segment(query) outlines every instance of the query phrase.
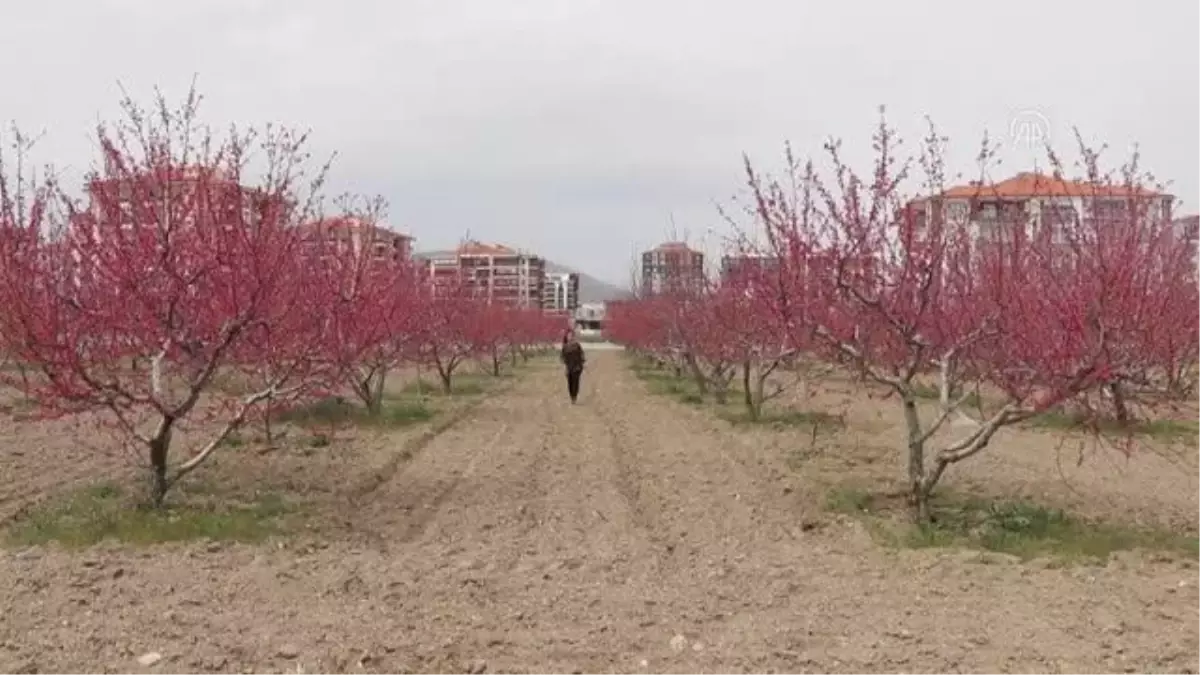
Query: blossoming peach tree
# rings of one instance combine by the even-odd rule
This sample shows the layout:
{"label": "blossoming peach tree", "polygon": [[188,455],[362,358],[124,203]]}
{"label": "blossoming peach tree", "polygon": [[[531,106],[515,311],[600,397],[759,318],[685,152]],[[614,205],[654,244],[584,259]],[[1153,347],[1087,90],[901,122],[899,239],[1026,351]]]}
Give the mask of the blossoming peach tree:
{"label": "blossoming peach tree", "polygon": [[[0,175],[0,307],[0,339],[9,355],[36,372],[20,385],[45,415],[82,415],[109,429],[148,460],[151,503],[161,505],[170,487],[206,461],[261,401],[301,394],[324,363],[318,347],[328,343],[327,323],[315,319],[323,279],[304,263],[294,229],[316,210],[325,167],[310,170],[304,135],[284,129],[236,131],[220,138],[201,124],[197,114],[199,99],[194,89],[177,111],[160,98],[150,112],[126,98],[120,123],[98,127],[99,164],[87,181],[87,202],[78,202],[49,174],[31,186],[21,165]],[[233,393],[217,383],[254,363],[259,378],[252,390]],[[180,435],[190,441],[181,460],[171,461]],[[259,163],[258,179],[249,178],[251,161]],[[269,357],[276,367],[263,371],[260,361]]]}
{"label": "blossoming peach tree", "polygon": [[[892,391],[904,415],[909,503],[917,520],[930,518],[929,497],[949,467],[987,450],[998,430],[1095,391],[1133,395],[1138,383],[1168,372],[1182,344],[1196,351],[1195,276],[1181,238],[1170,236],[1164,198],[1138,168],[1136,156],[1115,175],[1101,172],[1097,154],[1081,144],[1083,177],[1071,180],[1055,154],[1049,154],[1054,171],[1033,187],[1033,202],[1008,203],[983,181],[967,200],[966,218],[947,217],[942,138],[932,128],[916,157],[901,158],[895,131],[882,119],[872,140],[876,153],[870,172],[860,175],[843,161],[840,142],[827,143],[828,172],[788,155],[787,176],[769,181],[745,163],[757,224],[765,230],[791,287],[776,296],[776,313],[804,307],[804,321],[794,323],[869,379]],[[933,415],[923,415],[918,405],[919,376],[936,372],[940,401]],[[969,411],[966,402],[982,386],[999,393],[1000,401],[988,410]],[[1028,203],[1059,204],[1066,193],[1083,212],[1060,208],[1031,214]],[[986,202],[1000,206],[988,220],[977,216]],[[979,160],[986,165],[994,155],[985,138]],[[919,172],[919,191],[905,193]]]}

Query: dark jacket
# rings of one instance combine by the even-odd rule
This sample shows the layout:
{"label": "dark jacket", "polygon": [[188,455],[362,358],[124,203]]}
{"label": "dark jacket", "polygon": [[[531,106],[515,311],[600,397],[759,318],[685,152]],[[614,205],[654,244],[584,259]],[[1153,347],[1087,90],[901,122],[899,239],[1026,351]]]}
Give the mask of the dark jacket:
{"label": "dark jacket", "polygon": [[567,368],[568,372],[577,372],[582,371],[586,360],[582,346],[578,341],[572,341],[564,344],[561,353],[561,359]]}

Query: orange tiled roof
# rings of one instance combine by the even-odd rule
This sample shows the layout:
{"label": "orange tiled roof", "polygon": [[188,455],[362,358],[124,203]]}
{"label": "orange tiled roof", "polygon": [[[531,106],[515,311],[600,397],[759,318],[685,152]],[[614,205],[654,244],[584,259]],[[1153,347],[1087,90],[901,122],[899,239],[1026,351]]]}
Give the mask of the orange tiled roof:
{"label": "orange tiled roof", "polygon": [[654,251],[673,252],[694,252],[685,242],[675,241],[669,241],[661,244],[654,249]]}
{"label": "orange tiled roof", "polygon": [[1045,196],[1066,197],[1084,197],[1100,195],[1116,197],[1130,197],[1134,196],[1149,197],[1159,196],[1160,193],[1137,186],[1095,184],[1082,181],[1060,178],[1036,172],[1022,172],[1008,179],[992,184],[971,184],[952,187],[943,192],[941,196],[948,198],[996,197],[1003,198],[1015,198]]}
{"label": "orange tiled roof", "polygon": [[353,232],[357,230],[371,229],[376,236],[411,239],[411,236],[378,225],[366,223],[356,218],[342,216],[323,219],[300,225],[298,229],[307,234],[317,231],[332,232]]}

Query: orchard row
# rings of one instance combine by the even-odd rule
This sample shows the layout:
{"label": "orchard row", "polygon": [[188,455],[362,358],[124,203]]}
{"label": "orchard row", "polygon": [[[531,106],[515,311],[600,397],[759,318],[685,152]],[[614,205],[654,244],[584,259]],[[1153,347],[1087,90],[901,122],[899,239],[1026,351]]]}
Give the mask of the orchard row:
{"label": "orchard row", "polygon": [[[276,128],[218,138],[199,124],[194,96],[176,113],[162,102],[149,114],[126,100],[124,120],[98,129],[99,170],[88,178],[86,199],[79,200],[50,173],[39,177],[28,170],[29,147],[18,134],[15,159],[0,168],[0,348],[7,363],[4,377],[45,415],[75,415],[105,425],[148,460],[155,503],[160,503],[170,487],[224,446],[223,440],[255,416],[342,392],[352,391],[371,414],[380,412],[388,373],[409,365],[435,372],[448,393],[456,368],[468,361],[485,361],[497,375],[502,363],[555,340],[564,329],[564,319],[528,309],[487,303],[474,295],[469,278],[452,276],[432,283],[403,256],[390,255],[375,223],[379,203],[338,199],[338,214],[325,214],[321,193],[326,167],[311,164],[303,135]],[[172,443],[183,427],[202,430],[203,442],[182,452]],[[218,385],[234,380],[238,389]]]}
{"label": "orchard row", "polygon": [[[787,176],[771,181],[746,164],[749,205],[745,222],[733,222],[744,235],[734,246],[746,263],[718,281],[668,274],[659,291],[608,308],[606,331],[609,337],[675,368],[720,399],[739,377],[749,415],[759,415],[764,397],[778,390],[765,384],[778,369],[801,370],[813,378],[833,367],[892,391],[908,426],[897,442],[906,451],[911,504],[917,517],[928,517],[929,496],[948,467],[986,450],[998,430],[1064,405],[1085,416],[1112,415],[1123,422],[1161,400],[1193,397],[1200,344],[1194,233],[1180,233],[1163,206],[1169,202],[1132,161],[1113,175],[1102,172],[1096,154],[1083,147],[1084,175],[1069,179],[1053,152],[1048,162],[1056,169],[1017,204],[978,182],[964,220],[943,217],[942,138],[932,133],[915,158],[903,158],[894,132],[883,122],[873,138],[877,158],[869,174],[859,175],[841,160],[837,143],[827,146],[829,173],[787,155]],[[934,414],[921,414],[917,399],[930,380],[939,383],[939,404]],[[1000,401],[984,413],[964,406],[981,387]],[[1046,205],[1032,219],[1029,204]]]}

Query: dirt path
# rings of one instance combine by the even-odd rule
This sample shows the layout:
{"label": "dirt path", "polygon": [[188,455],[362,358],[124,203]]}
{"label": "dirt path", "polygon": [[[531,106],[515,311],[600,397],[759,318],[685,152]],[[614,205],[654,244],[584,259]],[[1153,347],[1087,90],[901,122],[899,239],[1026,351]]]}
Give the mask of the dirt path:
{"label": "dirt path", "polygon": [[[0,594],[0,669],[101,670],[451,671],[483,666],[489,671],[989,671],[1181,671],[1197,668],[1196,608],[1198,602],[1195,567],[1131,558],[1100,567],[1056,569],[988,560],[961,551],[882,551],[855,523],[813,512],[802,481],[788,474],[783,457],[765,455],[699,412],[651,396],[623,367],[620,354],[593,354],[579,406],[569,405],[558,369],[539,370],[432,442],[359,508],[352,529],[323,543],[290,542],[285,548],[188,545],[139,550],[105,547],[79,556],[51,550],[0,557]],[[164,661],[149,669],[136,664],[137,655],[159,651]]]}

